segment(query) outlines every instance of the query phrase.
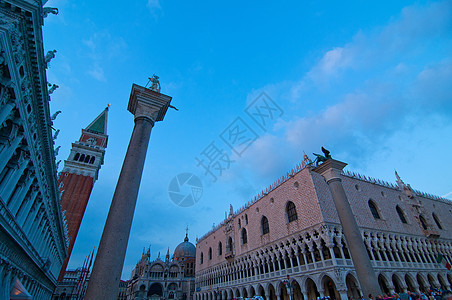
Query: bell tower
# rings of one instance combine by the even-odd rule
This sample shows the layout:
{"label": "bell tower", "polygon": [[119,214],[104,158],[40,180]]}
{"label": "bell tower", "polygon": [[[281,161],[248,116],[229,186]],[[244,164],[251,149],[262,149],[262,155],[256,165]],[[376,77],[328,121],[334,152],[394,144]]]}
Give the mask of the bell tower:
{"label": "bell tower", "polygon": [[63,263],[58,280],[59,282],[63,279],[80,226],[91,192],[95,181],[97,180],[99,171],[103,162],[108,139],[107,130],[107,119],[109,104],[103,112],[88,125],[82,132],[80,139],[73,144],[68,159],[64,161],[64,167],[62,172],[60,173],[58,181],[61,201],[61,208],[66,217],[68,230],[69,241],[68,256]]}

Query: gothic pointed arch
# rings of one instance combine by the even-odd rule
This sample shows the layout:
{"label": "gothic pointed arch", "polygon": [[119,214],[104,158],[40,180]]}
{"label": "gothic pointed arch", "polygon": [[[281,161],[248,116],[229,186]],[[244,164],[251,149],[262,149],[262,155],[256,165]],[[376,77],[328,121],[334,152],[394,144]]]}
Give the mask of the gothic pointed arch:
{"label": "gothic pointed arch", "polygon": [[268,218],[266,216],[262,216],[261,221],[261,231],[262,235],[268,234],[269,232],[269,225]]}
{"label": "gothic pointed arch", "polygon": [[298,219],[296,208],[295,204],[291,201],[288,201],[286,205],[286,210],[287,222],[289,223],[294,221]]}
{"label": "gothic pointed arch", "polygon": [[438,228],[442,230],[443,228],[441,224],[440,220],[437,215],[436,215],[433,211],[432,216]]}
{"label": "gothic pointed arch", "polygon": [[403,211],[400,207],[400,206],[397,205],[396,208],[397,213],[401,222],[405,224],[407,224],[407,221],[405,215]]}
{"label": "gothic pointed arch", "polygon": [[233,249],[233,240],[231,236],[229,236],[227,241],[227,245],[226,250],[227,252],[231,252]]}
{"label": "gothic pointed arch", "polygon": [[242,228],[241,233],[241,240],[243,245],[248,243],[248,241],[247,232],[245,228]]}
{"label": "gothic pointed arch", "polygon": [[222,254],[222,243],[223,242],[219,241],[218,246],[218,256],[221,256]]}
{"label": "gothic pointed arch", "polygon": [[419,215],[419,220],[423,229],[426,230],[428,229],[427,223],[425,219],[422,215]]}
{"label": "gothic pointed arch", "polygon": [[376,204],[371,198],[368,202],[368,205],[374,219],[381,219],[381,217]]}

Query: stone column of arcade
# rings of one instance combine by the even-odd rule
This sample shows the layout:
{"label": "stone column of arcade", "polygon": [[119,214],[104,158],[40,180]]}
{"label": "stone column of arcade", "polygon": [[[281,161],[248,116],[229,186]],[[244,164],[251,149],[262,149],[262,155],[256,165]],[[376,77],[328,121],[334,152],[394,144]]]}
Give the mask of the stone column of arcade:
{"label": "stone column of arcade", "polygon": [[382,293],[381,292],[376,275],[372,266],[359,229],[342,185],[341,174],[342,170],[347,164],[333,159],[329,159],[322,164],[312,170],[318,173],[324,177],[330,189],[348,245],[352,260],[365,298],[367,299],[369,294],[372,294],[373,298]]}
{"label": "stone column of arcade", "polygon": [[155,122],[162,121],[170,104],[171,97],[160,93],[157,89],[153,90],[133,84],[128,106],[128,110],[134,115],[135,124],[114,194],[99,246],[86,294],[85,299],[90,300],[112,300],[118,298],[119,284],[123,266],[140,183],[150,136],[151,130]]}

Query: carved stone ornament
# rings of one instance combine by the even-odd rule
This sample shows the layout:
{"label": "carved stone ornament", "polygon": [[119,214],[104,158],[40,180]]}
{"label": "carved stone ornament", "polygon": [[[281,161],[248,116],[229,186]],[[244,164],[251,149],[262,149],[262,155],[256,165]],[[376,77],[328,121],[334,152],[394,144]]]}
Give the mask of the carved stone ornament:
{"label": "carved stone ornament", "polygon": [[58,8],[48,7],[44,7],[42,11],[42,17],[45,18],[49,15],[47,14],[52,14],[57,15],[59,13]]}

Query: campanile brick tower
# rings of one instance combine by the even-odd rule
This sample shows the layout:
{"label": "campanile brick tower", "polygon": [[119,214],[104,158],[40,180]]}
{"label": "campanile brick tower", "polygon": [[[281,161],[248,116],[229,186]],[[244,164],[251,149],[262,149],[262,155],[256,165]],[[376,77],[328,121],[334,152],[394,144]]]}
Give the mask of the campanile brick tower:
{"label": "campanile brick tower", "polygon": [[80,226],[85,211],[94,183],[98,177],[98,173],[103,163],[105,151],[108,139],[107,130],[107,122],[108,106],[101,114],[83,130],[79,141],[72,144],[72,148],[69,157],[64,163],[64,167],[58,179],[61,201],[62,210],[65,214],[67,222],[69,238],[68,256],[65,260],[60,271],[58,282],[63,279]]}

